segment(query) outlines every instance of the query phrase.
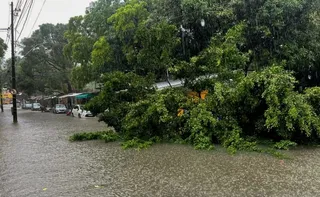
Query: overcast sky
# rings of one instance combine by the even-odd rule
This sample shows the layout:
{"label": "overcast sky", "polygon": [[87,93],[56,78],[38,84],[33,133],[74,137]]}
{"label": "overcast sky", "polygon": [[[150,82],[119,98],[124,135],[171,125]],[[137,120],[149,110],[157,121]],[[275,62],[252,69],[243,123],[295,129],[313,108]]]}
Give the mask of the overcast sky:
{"label": "overcast sky", "polygon": [[[44,23],[54,23],[52,24],[61,23],[67,23],[70,17],[80,15],[84,15],[86,7],[88,7],[90,2],[95,0],[47,0],[44,6],[40,16],[32,31],[32,27],[35,21],[43,3],[46,0],[34,0],[34,5],[31,13],[30,14],[29,20],[25,27],[19,40],[25,37],[28,37],[30,33],[38,28],[38,26]],[[12,0],[0,0],[0,28],[8,28],[9,12],[9,5]],[[6,32],[0,32],[0,37],[6,41]],[[18,1],[19,0],[13,0],[15,7]],[[6,57],[8,58],[9,54],[10,54],[8,49]],[[22,0],[23,4],[27,0]],[[21,25],[19,29],[23,26]]]}

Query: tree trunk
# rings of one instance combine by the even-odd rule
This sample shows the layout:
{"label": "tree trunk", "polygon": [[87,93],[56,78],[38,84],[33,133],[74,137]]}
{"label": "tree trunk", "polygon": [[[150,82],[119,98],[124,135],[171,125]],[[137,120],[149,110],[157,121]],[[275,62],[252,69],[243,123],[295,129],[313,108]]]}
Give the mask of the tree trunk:
{"label": "tree trunk", "polygon": [[71,83],[69,79],[66,79],[66,81],[68,93],[72,93],[73,91],[73,89]]}

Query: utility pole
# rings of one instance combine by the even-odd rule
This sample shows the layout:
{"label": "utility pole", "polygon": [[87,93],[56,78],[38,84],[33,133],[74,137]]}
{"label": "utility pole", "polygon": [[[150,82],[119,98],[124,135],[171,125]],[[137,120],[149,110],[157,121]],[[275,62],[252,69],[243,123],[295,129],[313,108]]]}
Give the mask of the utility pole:
{"label": "utility pole", "polygon": [[3,102],[2,93],[2,91],[0,96],[1,98],[0,97],[1,106],[0,104],[1,112],[2,114],[4,111],[3,106]]}
{"label": "utility pole", "polygon": [[[1,90],[0,90],[0,109],[1,109],[2,114],[4,112],[4,109],[3,109],[3,95],[2,95],[3,92],[2,92],[2,83],[0,85]],[[1,81],[2,82],[2,81]]]}
{"label": "utility pole", "polygon": [[15,63],[15,50],[14,30],[14,13],[13,2],[11,2],[11,41],[12,59],[12,88],[13,104],[12,111],[13,119],[13,123],[17,123],[18,122],[17,117],[17,109],[16,96],[16,92],[17,94],[16,88]]}
{"label": "utility pole", "polygon": [[[0,69],[0,105],[1,112],[4,112],[3,107],[3,100],[2,95],[3,91],[2,82],[2,73]],[[1,70],[3,68],[0,67]]]}

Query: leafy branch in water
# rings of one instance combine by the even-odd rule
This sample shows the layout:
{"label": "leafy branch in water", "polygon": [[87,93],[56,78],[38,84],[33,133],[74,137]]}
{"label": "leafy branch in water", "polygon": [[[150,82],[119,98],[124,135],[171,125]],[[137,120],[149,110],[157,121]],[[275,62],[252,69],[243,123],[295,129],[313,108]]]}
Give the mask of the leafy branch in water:
{"label": "leafy branch in water", "polygon": [[149,147],[154,144],[153,143],[152,141],[146,141],[136,138],[132,138],[134,139],[128,140],[126,141],[121,143],[122,148],[125,149],[132,148],[136,148],[138,150],[149,148]]}
{"label": "leafy branch in water", "polygon": [[102,131],[98,132],[91,132],[77,133],[69,137],[69,141],[73,141],[71,142],[77,141],[81,141],[98,140],[103,140],[106,142],[111,142],[119,140],[119,135],[113,131]]}
{"label": "leafy branch in water", "polygon": [[290,147],[294,147],[297,146],[297,143],[287,140],[281,140],[281,141],[274,144],[274,148],[278,149],[289,150]]}

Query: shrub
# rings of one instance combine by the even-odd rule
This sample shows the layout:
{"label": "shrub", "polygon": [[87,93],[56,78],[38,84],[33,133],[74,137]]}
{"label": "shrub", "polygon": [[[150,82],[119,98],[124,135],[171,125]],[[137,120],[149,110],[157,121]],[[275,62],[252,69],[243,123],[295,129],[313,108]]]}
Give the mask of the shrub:
{"label": "shrub", "polygon": [[102,131],[98,132],[91,132],[77,133],[71,136],[70,136],[69,140],[72,141],[81,141],[98,140],[105,140],[105,142],[110,142],[115,141],[119,139],[119,135],[113,131]]}
{"label": "shrub", "polygon": [[320,87],[311,87],[313,88],[309,88],[305,90],[305,96],[307,101],[313,108],[318,116],[320,115]]}
{"label": "shrub", "polygon": [[211,139],[216,125],[217,124],[217,120],[212,114],[210,111],[208,111],[206,103],[202,102],[198,106],[193,108],[190,112],[190,116],[186,123],[185,127],[185,131],[189,133],[188,141],[195,146],[196,149],[212,149],[213,147]]}
{"label": "shrub", "polygon": [[[255,130],[261,136],[271,136],[274,134],[275,139],[292,139],[298,133],[302,132],[305,137],[310,137],[313,131],[319,132],[319,119],[314,112],[312,106],[308,104],[305,96],[294,91],[294,86],[296,81],[290,72],[286,71],[281,66],[272,66],[260,72],[253,73],[251,74],[240,82],[237,87],[237,92],[235,97],[236,101],[234,108],[240,108],[242,112],[248,122],[255,122],[256,127],[255,129],[259,128],[259,131]],[[238,118],[240,126],[247,125]],[[247,107],[239,107],[242,105]],[[263,121],[265,125],[261,125]]]}
{"label": "shrub", "polygon": [[113,132],[109,132],[105,134],[102,134],[100,138],[100,139],[104,140],[106,143],[111,142],[113,142],[119,140],[120,137],[117,133]]}
{"label": "shrub", "polygon": [[186,101],[186,97],[183,90],[177,89],[171,89],[167,90],[161,91],[138,102],[130,105],[130,109],[125,117],[122,125],[124,130],[126,139],[131,139],[134,137],[150,139],[151,138],[157,136],[161,138],[167,138],[176,135],[178,128],[180,119],[177,116],[177,111]]}
{"label": "shrub", "polygon": [[[230,83],[225,81],[217,82],[207,80],[205,86],[211,90],[204,100],[195,100],[187,97],[185,89],[169,89],[155,92],[145,89],[143,93],[136,93],[132,90],[138,91],[144,89],[138,84],[146,82],[136,75],[116,74],[120,79],[112,78],[107,80],[103,94],[110,95],[113,102],[103,106],[109,106],[108,111],[103,113],[102,120],[115,128],[126,141],[121,145],[125,148],[134,147],[139,149],[147,147],[155,142],[175,140],[192,144],[197,149],[214,149],[213,143],[220,143],[232,154],[239,150],[244,150],[274,153],[270,151],[264,151],[258,148],[256,142],[246,140],[252,138],[265,138],[270,140],[281,141],[273,147],[285,149],[297,142],[319,140],[320,128],[320,121],[317,111],[313,109],[319,105],[320,92],[318,88],[308,89],[305,94],[300,94],[294,90],[296,81],[290,72],[286,71],[280,66],[272,66],[261,71],[251,73],[246,77],[237,76],[237,83]],[[125,92],[115,93],[115,89],[128,88]],[[108,136],[107,141],[115,139]],[[98,138],[93,135],[87,138]],[[128,80],[133,84],[127,85]],[[129,76],[136,80],[129,80]],[[78,139],[85,139],[78,135]],[[293,142],[285,141],[279,140],[289,140]]]}
{"label": "shrub", "polygon": [[133,139],[125,141],[126,142],[121,143],[122,148],[125,149],[131,148],[135,148],[139,150],[148,148],[154,143],[151,141],[145,141],[138,138],[133,138]]}
{"label": "shrub", "polygon": [[133,73],[113,72],[104,75],[102,80],[104,84],[103,88],[99,95],[91,100],[85,107],[94,114],[100,114],[100,121],[104,121],[110,126],[114,127],[117,132],[121,132],[122,123],[123,119],[127,114],[129,109],[129,105],[138,101],[145,98],[149,94],[155,92],[152,86],[153,82],[153,77],[152,75],[145,77],[140,76]]}
{"label": "shrub", "polygon": [[109,125],[107,126],[113,127],[117,132],[121,133],[123,131],[121,130],[122,126],[124,117],[125,117],[129,110],[129,104],[127,103],[122,103],[122,105],[116,105],[109,110],[102,113],[99,118],[99,121],[103,121]]}
{"label": "shrub", "polygon": [[274,148],[280,149],[289,150],[289,147],[292,147],[297,146],[297,143],[287,140],[281,140],[281,141],[274,144]]}

